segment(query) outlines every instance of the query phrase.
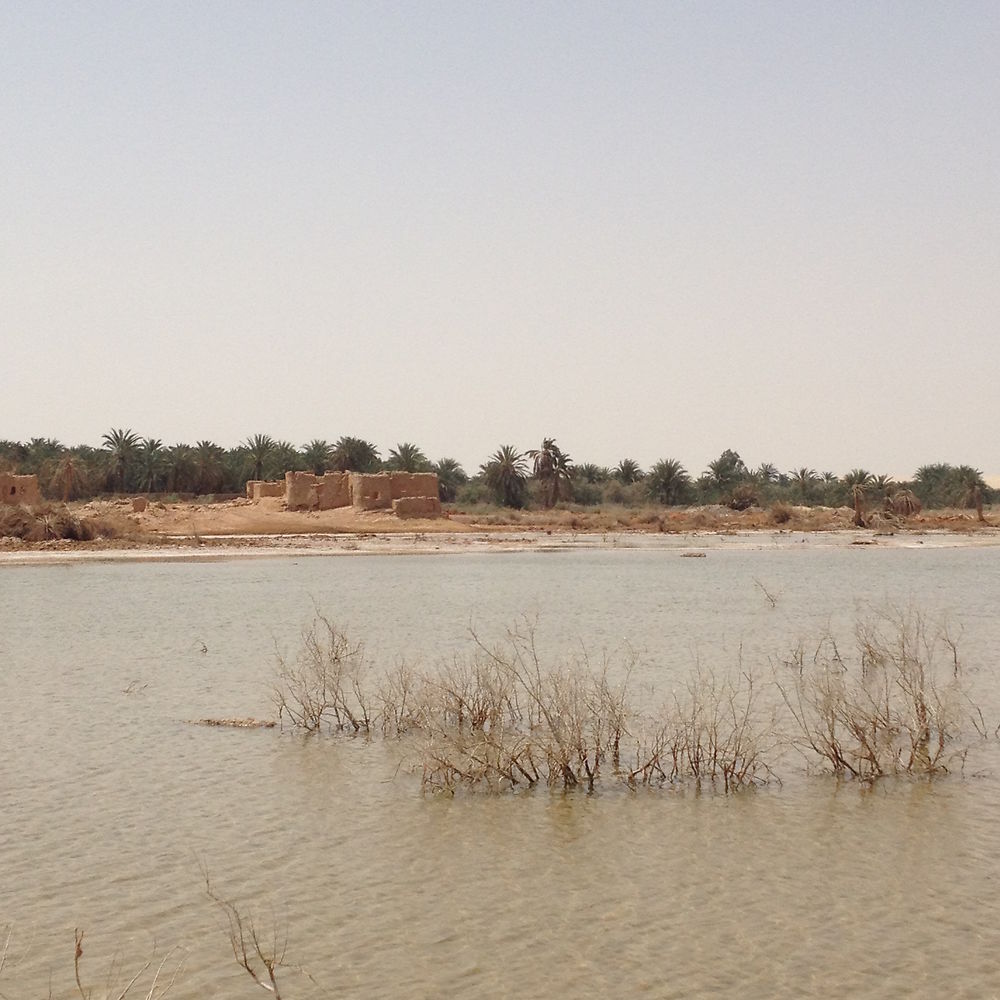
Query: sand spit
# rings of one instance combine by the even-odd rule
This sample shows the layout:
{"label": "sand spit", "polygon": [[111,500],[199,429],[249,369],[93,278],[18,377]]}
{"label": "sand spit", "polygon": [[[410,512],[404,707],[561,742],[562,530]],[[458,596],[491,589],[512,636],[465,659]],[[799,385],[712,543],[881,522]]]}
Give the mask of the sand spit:
{"label": "sand spit", "polygon": [[367,555],[455,555],[490,552],[555,553],[584,549],[660,551],[681,556],[705,556],[735,550],[849,547],[882,549],[893,548],[1000,546],[1000,532],[957,533],[948,531],[884,534],[857,530],[806,532],[757,530],[738,532],[700,532],[665,534],[630,532],[605,533],[536,531],[339,534],[202,536],[194,545],[189,538],[170,539],[123,548],[109,547],[92,548],[72,543],[19,549],[0,549],[0,566],[69,564],[82,562],[213,561],[240,559]]}

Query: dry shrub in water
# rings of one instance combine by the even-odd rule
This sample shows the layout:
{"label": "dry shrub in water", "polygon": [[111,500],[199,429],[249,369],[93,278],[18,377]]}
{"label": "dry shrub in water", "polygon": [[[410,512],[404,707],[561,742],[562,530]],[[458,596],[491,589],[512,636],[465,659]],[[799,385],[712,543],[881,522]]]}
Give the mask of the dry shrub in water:
{"label": "dry shrub in water", "polygon": [[284,968],[293,968],[286,962],[287,934],[271,920],[267,930],[251,911],[216,892],[211,882],[207,868],[202,865],[206,894],[226,918],[230,946],[235,960],[257,986],[271,993],[276,1000],[281,1000],[281,990],[278,980],[278,972]]}
{"label": "dry shrub in water", "polygon": [[293,726],[309,732],[318,732],[326,725],[335,730],[368,734],[373,730],[372,700],[365,686],[367,666],[362,643],[353,644],[326,616],[317,615],[311,626],[302,632],[302,647],[294,661],[288,661],[278,653],[278,672],[273,696],[281,723],[286,717]]}
{"label": "dry shrub in water", "polygon": [[460,787],[498,792],[541,785],[592,790],[604,772],[632,787],[686,781],[718,783],[726,792],[763,783],[773,776],[765,757],[768,746],[759,731],[753,677],[742,671],[735,680],[700,670],[683,691],[656,716],[641,715],[631,700],[630,677],[634,659],[628,654],[623,662],[592,664],[585,654],[546,662],[539,652],[534,623],[526,620],[491,647],[473,633],[471,655],[440,662],[424,672],[399,664],[372,687],[362,645],[353,643],[326,618],[319,615],[303,633],[303,647],[293,663],[279,657],[275,697],[280,719],[304,731],[403,737],[410,763],[428,790],[453,792]]}
{"label": "dry shrub in water", "polygon": [[825,637],[810,660],[800,646],[776,677],[776,690],[762,688],[741,661],[736,672],[717,672],[699,665],[679,690],[653,711],[650,692],[635,698],[630,679],[634,658],[592,664],[584,651],[574,657],[547,659],[540,654],[533,621],[524,620],[495,645],[487,645],[473,632],[471,653],[419,670],[402,663],[373,681],[361,645],[353,643],[322,615],[304,632],[302,649],[293,663],[280,658],[275,695],[281,721],[305,731],[399,738],[408,767],[420,774],[424,789],[452,793],[461,788],[497,792],[540,786],[593,789],[602,778],[637,787],[688,783],[728,793],[778,780],[773,764],[789,746],[801,751],[811,765],[868,782],[888,774],[943,774],[964,762],[968,748],[959,740],[967,723],[985,738],[986,724],[963,690],[956,645],[945,630],[932,630],[919,614],[892,612],[858,624],[855,661],[844,661],[833,638]]}
{"label": "dry shrub in water", "polygon": [[938,775],[964,763],[968,748],[958,741],[968,727],[985,737],[985,725],[963,689],[956,643],[944,628],[932,628],[919,612],[894,609],[860,623],[856,630],[855,657],[845,661],[832,637],[826,636],[809,661],[800,646],[786,663],[787,672],[777,683],[795,724],[793,743],[812,762],[817,762],[835,773],[871,781],[890,774]]}
{"label": "dry shrub in water", "polygon": [[593,670],[585,658],[567,663],[543,664],[538,652],[534,625],[527,622],[508,632],[505,642],[490,648],[474,634],[475,652],[470,661],[454,661],[424,678],[429,701],[423,719],[422,778],[425,788],[451,790],[461,785],[498,791],[519,786],[531,787],[540,783],[570,788],[580,785],[593,789],[602,765],[609,760],[617,767],[626,714],[627,666],[624,680],[615,686],[608,679],[608,664]]}
{"label": "dry shrub in water", "polygon": [[[136,987],[136,996],[142,994],[145,1000],[157,1000],[169,994],[183,966],[183,959],[174,960],[176,950],[167,953],[154,968],[154,959],[150,958],[131,976],[125,973],[122,957],[117,954],[112,958],[107,972],[105,985],[96,992],[93,987],[84,985],[82,964],[84,932],[76,928],[75,933],[74,969],[76,986],[82,1000],[125,1000]],[[152,976],[146,976],[152,968]],[[172,971],[168,966],[173,963]]]}
{"label": "dry shrub in water", "polygon": [[775,745],[773,720],[770,726],[762,725],[758,703],[758,692],[751,673],[741,671],[735,676],[721,676],[700,666],[684,687],[657,716],[646,719],[637,737],[632,767],[627,776],[630,785],[647,785],[690,780],[700,787],[705,782],[720,786],[726,792],[767,783],[776,779],[768,758]]}

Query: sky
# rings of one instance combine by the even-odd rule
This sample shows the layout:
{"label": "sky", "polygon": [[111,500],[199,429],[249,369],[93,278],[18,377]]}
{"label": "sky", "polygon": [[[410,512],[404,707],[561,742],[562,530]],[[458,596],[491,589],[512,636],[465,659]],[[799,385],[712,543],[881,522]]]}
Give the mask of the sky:
{"label": "sky", "polygon": [[229,448],[257,432],[300,445],[314,438],[365,437],[386,453],[400,441],[417,443],[430,458],[455,457],[471,472],[502,444],[528,449],[550,436],[577,462],[680,460],[695,476],[728,447],[750,464],[909,475],[923,463],[946,461],[1000,474],[996,410],[1000,338],[1000,5],[993,2],[424,2],[7,2],[0,5],[0,371],[0,438],[97,445],[111,427],[174,443],[210,439]]}

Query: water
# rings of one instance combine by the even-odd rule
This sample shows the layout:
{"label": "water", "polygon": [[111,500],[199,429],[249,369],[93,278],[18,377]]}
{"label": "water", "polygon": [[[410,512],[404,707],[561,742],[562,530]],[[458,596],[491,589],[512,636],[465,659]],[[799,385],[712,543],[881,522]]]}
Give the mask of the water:
{"label": "water", "polygon": [[994,746],[980,751],[964,777],[939,782],[895,781],[869,789],[793,772],[783,785],[729,798],[682,789],[633,794],[608,784],[598,794],[425,797],[392,746],[259,730],[212,730],[187,721],[208,716],[269,716],[275,649],[293,651],[315,605],[365,642],[375,663],[424,662],[468,647],[470,626],[490,641],[521,615],[537,616],[542,651],[636,652],[638,681],[662,692],[683,681],[696,661],[727,669],[740,661],[761,669],[793,646],[830,630],[848,639],[855,619],[890,604],[919,607],[958,635],[969,681],[989,718],[1000,718],[994,651],[1000,647],[1000,548],[906,549],[717,546],[703,559],[681,559],[675,551],[625,550],[281,559],[0,568],[0,924],[15,923],[0,993],[15,998],[73,996],[73,928],[85,928],[83,977],[100,987],[116,949],[129,970],[175,946],[186,961],[171,997],[241,997],[261,994],[231,958],[223,917],[204,894],[203,865],[220,893],[253,910],[258,924],[287,932],[288,958],[315,978],[284,970],[284,997],[786,997],[996,996],[1000,987],[1000,931],[995,916],[1000,762]]}

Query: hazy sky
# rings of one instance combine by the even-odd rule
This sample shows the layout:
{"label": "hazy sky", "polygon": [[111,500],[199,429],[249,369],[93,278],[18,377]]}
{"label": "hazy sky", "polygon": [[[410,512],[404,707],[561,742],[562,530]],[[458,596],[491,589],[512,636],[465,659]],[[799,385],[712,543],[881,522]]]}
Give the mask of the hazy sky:
{"label": "hazy sky", "polygon": [[0,360],[0,438],[43,436],[96,445],[111,426],[174,442],[208,438],[229,447],[257,431],[295,442],[355,434],[387,448],[412,440],[432,458],[455,456],[471,471],[502,443],[528,448],[550,435],[577,461],[680,459],[694,475],[728,446],[747,460],[844,472],[855,465],[906,476],[924,462],[949,461],[1000,472],[997,420],[1000,295],[1000,3],[958,3],[550,3],[39,2],[0,4]]}

